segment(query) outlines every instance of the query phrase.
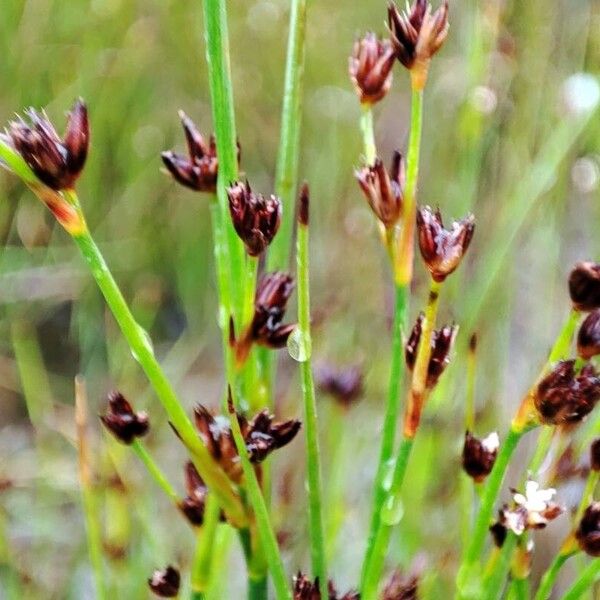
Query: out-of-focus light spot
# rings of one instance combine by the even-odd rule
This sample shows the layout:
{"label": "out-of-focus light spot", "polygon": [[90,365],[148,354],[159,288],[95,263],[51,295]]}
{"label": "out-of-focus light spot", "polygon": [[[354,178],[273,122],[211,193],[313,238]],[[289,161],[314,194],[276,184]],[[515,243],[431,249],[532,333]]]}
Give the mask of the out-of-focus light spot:
{"label": "out-of-focus light spot", "polygon": [[565,107],[567,111],[575,115],[583,114],[591,111],[596,108],[600,99],[600,85],[596,77],[588,73],[576,73],[567,78],[563,84],[562,89],[562,96]]}
{"label": "out-of-focus light spot", "polygon": [[247,15],[247,23],[250,28],[259,33],[263,33],[269,31],[274,31],[280,19],[280,7],[275,3],[268,1],[260,1],[251,6]]}
{"label": "out-of-focus light spot", "polygon": [[587,156],[577,159],[574,163],[571,170],[571,177],[574,187],[581,193],[591,193],[597,189],[600,176],[600,169],[598,157]]}
{"label": "out-of-focus light spot", "polygon": [[331,119],[350,122],[354,122],[358,118],[359,110],[359,105],[355,93],[349,89],[345,89],[334,86],[323,86],[316,90],[311,99],[311,108],[319,112],[324,116]]}
{"label": "out-of-focus light spot", "polygon": [[470,100],[474,108],[480,113],[488,115],[495,111],[498,103],[496,92],[487,86],[477,86],[472,91]]}
{"label": "out-of-focus light spot", "polygon": [[161,131],[158,127],[151,125],[147,125],[139,128],[133,135],[133,146],[134,150],[139,157],[146,157],[159,152],[163,143],[163,135]]}

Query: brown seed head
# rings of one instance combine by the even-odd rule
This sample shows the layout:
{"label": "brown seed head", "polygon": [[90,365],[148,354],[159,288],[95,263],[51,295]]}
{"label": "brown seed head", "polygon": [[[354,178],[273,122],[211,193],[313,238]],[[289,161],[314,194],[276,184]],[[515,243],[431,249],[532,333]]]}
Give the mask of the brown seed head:
{"label": "brown seed head", "polygon": [[569,278],[569,290],[571,299],[575,308],[584,311],[590,311],[600,307],[600,264],[589,261],[577,262],[571,272]]}
{"label": "brown seed head", "polygon": [[[490,526],[489,530],[492,536],[494,543],[497,548],[501,548],[502,547],[507,536],[507,529],[499,520]],[[502,517],[502,509],[500,512],[500,520]]]}
{"label": "brown seed head", "polygon": [[417,600],[418,598],[419,577],[415,575],[409,576],[403,576],[399,570],[395,570],[385,585],[382,596],[382,600]]}
{"label": "brown seed head", "polygon": [[600,557],[600,502],[593,502],[586,509],[576,531],[576,537],[581,549],[589,555],[595,557]]}
{"label": "brown seed head", "polygon": [[196,191],[214,193],[216,190],[218,170],[218,161],[216,151],[216,145],[214,136],[210,136],[208,144],[193,122],[184,112],[180,111],[179,115],[181,120],[188,148],[188,157],[171,151],[165,151],[161,155],[164,164],[170,173],[177,182]]}
{"label": "brown seed head", "polygon": [[[293,600],[321,600],[321,596],[319,588],[319,581],[317,577],[313,582],[300,571],[293,577]],[[339,595],[333,583],[334,582],[328,581],[328,600],[361,600],[358,593],[350,591],[343,595]]]}
{"label": "brown seed head", "polygon": [[427,0],[415,0],[412,6],[405,11],[400,11],[392,1],[388,6],[388,25],[390,32],[392,44],[397,58],[413,74],[413,85],[422,90],[425,85],[430,59],[441,47],[447,36],[449,26],[448,21],[448,5],[447,0],[434,12]]}
{"label": "brown seed head", "polygon": [[387,229],[394,227],[402,215],[403,199],[403,191],[405,180],[405,173],[404,162],[400,153],[396,150],[393,155],[392,163],[389,175],[386,170],[381,159],[377,158],[373,166],[366,166],[359,170],[355,171],[355,176],[373,212]]}
{"label": "brown seed head", "polygon": [[596,309],[587,316],[580,327],[577,339],[577,347],[579,356],[587,361],[594,356],[600,354],[600,309]]}
{"label": "brown seed head", "polygon": [[[451,352],[458,330],[455,325],[449,326],[448,325],[438,330],[434,330],[431,337],[431,353],[428,368],[427,380],[426,384],[428,389],[432,389],[437,383],[443,372],[449,363]],[[408,369],[412,371],[415,365],[422,332],[423,323],[425,316],[422,311],[417,318],[405,347],[405,358]]]}
{"label": "brown seed head", "polygon": [[126,444],[131,444],[135,438],[142,437],[149,431],[149,424],[147,414],[143,412],[134,413],[131,405],[120,392],[114,391],[109,394],[108,399],[109,404],[107,413],[100,416],[101,421],[108,430],[120,441]]}
{"label": "brown seed head", "polygon": [[396,57],[390,40],[379,40],[375,33],[369,32],[363,37],[355,41],[352,54],[349,59],[349,71],[351,80],[362,104],[373,104],[381,100],[388,92],[392,83],[392,68]]}
{"label": "brown seed head", "polygon": [[153,593],[158,596],[168,598],[176,597],[179,591],[180,583],[180,575],[178,570],[170,565],[162,570],[156,570],[148,581],[148,584]]}
{"label": "brown seed head", "polygon": [[38,112],[32,108],[25,112],[30,122],[28,123],[23,119],[9,123],[7,131],[2,138],[14,147],[42,183],[56,191],[71,189],[80,175],[86,160],[89,144],[89,126],[87,108],[80,98],[75,103],[68,116],[67,125],[64,137],[61,139],[44,112]]}
{"label": "brown seed head", "polygon": [[179,506],[182,512],[191,524],[195,526],[200,526],[203,522],[206,498],[208,490],[204,482],[192,462],[188,461],[185,467],[185,481],[187,496],[181,501]]}
{"label": "brown seed head", "polygon": [[419,245],[422,257],[432,277],[436,281],[441,282],[458,267],[471,242],[475,227],[473,214],[461,220],[453,222],[451,229],[444,229],[441,214],[438,209],[434,212],[429,206],[418,208],[417,215],[417,224]]}
{"label": "brown seed head", "polygon": [[590,449],[590,468],[594,471],[600,471],[600,438],[596,438],[592,443]]}
{"label": "brown seed head", "polygon": [[583,367],[578,375],[575,370],[575,360],[560,361],[554,368],[538,385],[534,400],[537,411],[542,422],[555,425],[578,423],[584,419],[592,410],[600,398],[600,380],[593,365],[589,364]]}
{"label": "brown seed head", "polygon": [[361,397],[363,393],[363,374],[361,368],[355,365],[342,368],[337,368],[330,364],[322,364],[317,367],[315,374],[317,385],[321,391],[332,396],[341,406],[347,408]]}
{"label": "brown seed head", "polygon": [[227,188],[230,212],[235,230],[244,243],[249,256],[257,256],[263,253],[274,237],[280,225],[281,213],[281,202],[276,196],[272,195],[268,198],[253,192],[247,180],[245,184],[238,182]]}
{"label": "brown seed head", "polygon": [[499,438],[497,432],[492,432],[486,437],[480,440],[467,431],[465,435],[462,458],[462,463],[464,471],[477,482],[482,482],[490,473],[493,467],[498,451],[499,445]]}
{"label": "brown seed head", "polygon": [[299,196],[298,207],[298,223],[303,226],[309,226],[310,201],[310,192],[309,187],[307,182],[304,182],[301,187]]}

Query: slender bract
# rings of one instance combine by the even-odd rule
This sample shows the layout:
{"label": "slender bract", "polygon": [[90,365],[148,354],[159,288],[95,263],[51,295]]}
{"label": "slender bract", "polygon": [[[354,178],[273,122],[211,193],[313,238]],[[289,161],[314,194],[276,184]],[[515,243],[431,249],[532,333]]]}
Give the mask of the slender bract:
{"label": "slender bract", "polygon": [[143,463],[149,473],[157,484],[164,492],[171,501],[177,505],[179,500],[177,493],[151,455],[139,439],[134,439],[131,445],[132,449]]}
{"label": "slender bract", "polygon": [[562,597],[562,600],[580,600],[585,592],[596,582],[600,580],[600,559],[595,559],[588,564],[588,566],[580,574],[573,584]]}

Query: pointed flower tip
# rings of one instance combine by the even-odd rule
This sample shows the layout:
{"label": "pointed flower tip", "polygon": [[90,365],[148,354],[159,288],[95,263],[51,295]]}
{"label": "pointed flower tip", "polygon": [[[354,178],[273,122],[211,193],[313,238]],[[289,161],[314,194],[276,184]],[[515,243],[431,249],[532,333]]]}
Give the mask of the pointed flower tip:
{"label": "pointed flower tip", "polygon": [[300,225],[305,226],[309,226],[310,196],[309,186],[306,181],[302,184],[299,196],[298,221]]}
{"label": "pointed flower tip", "polygon": [[149,423],[148,418],[145,412],[141,412],[135,413],[131,405],[120,392],[114,391],[109,394],[108,401],[108,409],[106,413],[100,416],[101,421],[106,428],[121,442],[128,445],[132,443],[134,439],[145,436],[149,429]]}
{"label": "pointed flower tip", "polygon": [[161,570],[156,570],[148,580],[148,584],[151,590],[156,596],[166,598],[173,598],[178,596],[180,585],[180,575],[178,570],[170,565]]}

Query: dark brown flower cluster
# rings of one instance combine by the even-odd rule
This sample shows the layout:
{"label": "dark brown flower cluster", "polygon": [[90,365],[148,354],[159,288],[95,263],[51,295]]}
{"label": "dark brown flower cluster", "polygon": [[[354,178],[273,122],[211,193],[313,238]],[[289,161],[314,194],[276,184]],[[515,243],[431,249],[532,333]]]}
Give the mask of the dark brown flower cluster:
{"label": "dark brown flower cluster", "polygon": [[589,261],[584,261],[576,263],[570,274],[568,283],[570,295],[573,305],[577,310],[586,311],[591,311],[600,307],[600,264]]}
{"label": "dark brown flower cluster", "polygon": [[109,394],[108,401],[108,410],[105,414],[100,416],[101,421],[108,430],[120,441],[126,444],[130,444],[137,438],[146,435],[149,429],[148,415],[144,412],[135,413],[131,405],[120,392],[114,391]]}
{"label": "dark brown flower cluster", "polygon": [[218,171],[218,162],[214,135],[210,136],[208,144],[193,122],[184,112],[180,110],[179,114],[185,134],[188,150],[188,157],[171,151],[165,151],[161,155],[164,164],[176,181],[181,184],[196,191],[213,193],[216,191]]}
{"label": "dark brown flower cluster", "polygon": [[336,367],[330,364],[320,364],[317,368],[315,374],[317,385],[321,391],[331,396],[342,406],[347,408],[361,397],[363,393],[363,374],[361,368],[355,365],[342,368]]}
{"label": "dark brown flower cluster", "polygon": [[426,82],[429,63],[432,57],[441,47],[447,36],[449,27],[448,20],[448,5],[447,0],[434,12],[427,0],[415,0],[409,10],[402,11],[391,1],[388,7],[388,24],[391,35],[391,39],[397,59],[411,72],[413,87],[422,90]]}
{"label": "dark brown flower cluster", "polygon": [[68,117],[67,125],[64,137],[60,138],[52,124],[43,112],[38,112],[32,108],[25,112],[30,122],[20,119],[9,123],[6,134],[0,134],[3,141],[13,147],[21,156],[42,183],[56,191],[71,189],[80,175],[87,157],[90,135],[87,108],[80,98],[75,103]]}
{"label": "dark brown flower cluster", "polygon": [[148,581],[148,584],[152,592],[159,597],[169,598],[173,598],[178,595],[180,584],[180,575],[178,570],[170,565],[162,570],[156,570]]}
{"label": "dark brown flower cluster", "polygon": [[[301,422],[294,419],[275,423],[273,416],[265,409],[257,414],[250,422],[244,416],[238,415],[238,420],[250,461],[254,464],[259,464],[273,451],[286,445],[292,441],[300,429]],[[228,419],[214,416],[202,405],[198,405],[195,409],[195,419],[196,425],[205,444],[214,458],[233,481],[239,482],[242,476],[242,470],[232,433],[230,429]]]}
{"label": "dark brown flower cluster", "polygon": [[258,256],[263,253],[273,239],[279,228],[281,217],[281,201],[276,196],[272,195],[268,198],[253,192],[247,180],[245,184],[238,182],[227,188],[230,212],[235,230],[244,243],[249,256]]}
{"label": "dark brown flower cluster", "polygon": [[596,471],[600,471],[600,438],[596,438],[592,443],[590,447],[590,466],[591,470]]}
{"label": "dark brown flower cluster", "polygon": [[600,502],[593,502],[586,509],[575,533],[575,535],[581,549],[592,557],[600,557]]}
{"label": "dark brown flower cluster", "polygon": [[575,360],[560,361],[550,373],[543,378],[538,385],[534,399],[535,406],[541,421],[548,424],[558,425],[578,423],[591,412],[600,398],[600,379],[593,365],[587,364],[577,373]]}
{"label": "dark brown flower cluster", "polygon": [[[319,582],[318,578],[313,582],[306,576],[299,571],[294,577],[293,582],[293,600],[321,600],[321,595],[319,589]],[[334,582],[328,581],[328,600],[360,600],[360,595],[356,592],[350,591],[340,596],[333,583]]]}
{"label": "dark brown flower cluster", "polygon": [[395,53],[389,40],[379,40],[376,34],[369,32],[362,38],[356,40],[349,61],[349,71],[351,79],[362,104],[373,104],[381,100],[388,92],[392,83],[392,70],[395,59]]}
{"label": "dark brown flower cluster", "polygon": [[600,353],[600,309],[596,309],[587,316],[580,327],[577,338],[577,348],[579,356],[587,361]]}
{"label": "dark brown flower cluster", "polygon": [[373,212],[386,229],[393,228],[402,216],[403,198],[403,192],[405,180],[405,173],[404,162],[399,151],[394,151],[391,167],[389,173],[385,168],[380,158],[376,158],[375,163],[370,166],[366,166],[359,170],[355,171],[356,178]]}
{"label": "dark brown flower cluster", "polygon": [[265,273],[261,278],[256,289],[254,309],[254,313],[251,323],[240,339],[236,343],[236,356],[239,363],[243,363],[247,356],[253,343],[272,348],[279,348],[284,347],[290,334],[295,329],[295,324],[283,324],[287,303],[294,289],[294,281],[290,275],[281,272]]}
{"label": "dark brown flower cluster", "polygon": [[480,440],[467,431],[465,435],[462,458],[462,463],[464,471],[477,482],[481,482],[490,474],[496,459],[499,447],[499,438],[497,432],[492,432],[486,437]]}
{"label": "dark brown flower cluster", "polygon": [[[185,484],[187,495],[179,504],[179,508],[191,524],[195,526],[202,526],[204,519],[204,515],[206,500],[208,489],[193,463],[190,460],[185,467]],[[224,515],[221,513],[221,520],[224,520]]]}
{"label": "dark brown flower cluster", "polygon": [[399,570],[395,570],[385,585],[382,595],[382,600],[417,600],[418,598],[419,577],[415,575],[404,576]]}
{"label": "dark brown flower cluster", "polygon": [[[426,385],[428,389],[432,389],[437,383],[444,370],[450,361],[450,355],[458,329],[455,325],[442,327],[441,329],[432,331],[431,344],[431,353],[429,361]],[[408,369],[412,371],[415,365],[422,332],[425,315],[421,312],[416,321],[405,347],[405,358]]]}
{"label": "dark brown flower cluster", "polygon": [[458,267],[471,242],[474,232],[475,226],[473,214],[461,220],[453,222],[451,229],[445,229],[443,223],[441,214],[439,210],[433,211],[429,206],[418,208],[417,217],[417,223],[419,246],[423,259],[434,281],[441,282]]}

